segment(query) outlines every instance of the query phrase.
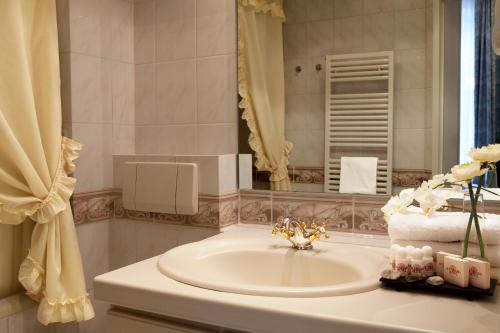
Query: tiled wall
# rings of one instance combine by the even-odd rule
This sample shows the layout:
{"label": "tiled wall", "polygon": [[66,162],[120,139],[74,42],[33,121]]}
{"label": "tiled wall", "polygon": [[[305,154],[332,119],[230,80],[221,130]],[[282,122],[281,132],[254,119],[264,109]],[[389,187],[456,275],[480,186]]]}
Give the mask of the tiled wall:
{"label": "tiled wall", "polygon": [[[63,133],[85,144],[84,149],[77,163],[76,176],[78,183],[73,202],[75,220],[87,285],[92,300],[92,281],[95,276],[116,268],[159,254],[178,245],[203,239],[219,232],[219,227],[237,222],[237,196],[200,197],[200,213],[192,217],[133,212],[122,210],[113,191],[102,191],[113,187],[113,154],[129,155],[135,152],[137,130],[139,151],[145,153],[211,154],[236,153],[237,147],[236,121],[237,113],[236,105],[235,12],[234,1],[202,0],[163,0],[159,1],[105,0],[57,0],[63,111]],[[37,322],[34,304],[28,309],[0,319],[0,333],[100,333],[108,304],[93,300],[97,317],[88,322],[43,326]],[[154,58],[147,58],[150,51]],[[155,147],[152,151],[143,147]]]}
{"label": "tiled wall", "polygon": [[[430,103],[432,64],[432,14],[432,1],[428,0],[288,0],[284,2],[287,19],[284,28],[284,42],[286,89],[286,137],[295,144],[290,163],[294,166],[323,166],[324,152],[324,70],[319,71],[315,69],[316,64],[324,65],[324,55],[394,50],[395,59],[394,148],[394,169],[430,169]],[[302,67],[302,72],[296,73],[296,66]]]}
{"label": "tiled wall", "polygon": [[141,0],[134,3],[135,23],[135,76],[136,152],[142,154],[224,154],[237,152],[237,124],[236,29],[235,0]]}
{"label": "tiled wall", "polygon": [[61,67],[64,128],[66,134],[83,143],[85,147],[79,159],[76,174],[78,181],[76,192],[94,191],[112,187],[112,154],[135,153],[135,137],[133,39],[133,2],[126,0],[57,0],[60,57]]}

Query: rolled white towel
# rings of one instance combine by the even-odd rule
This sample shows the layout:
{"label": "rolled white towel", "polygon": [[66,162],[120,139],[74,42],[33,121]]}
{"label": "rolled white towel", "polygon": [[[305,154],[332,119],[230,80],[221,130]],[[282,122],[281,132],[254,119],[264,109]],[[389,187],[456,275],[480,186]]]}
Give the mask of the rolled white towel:
{"label": "rolled white towel", "polygon": [[[430,216],[426,216],[419,212],[413,212],[411,211],[405,214],[395,214],[390,217],[388,224],[388,232],[391,239],[415,240],[445,242],[451,242],[464,241],[469,217],[469,213],[455,212],[436,212]],[[484,244],[500,245],[500,215],[492,214],[486,214],[484,219],[479,219]],[[469,242],[477,243],[477,235],[473,224],[471,230]]]}
{"label": "rolled white towel", "polygon": [[[431,246],[434,252],[442,251],[451,253],[459,255],[462,255],[463,247],[463,242],[451,242],[447,243],[443,242],[419,241],[411,240],[405,240],[391,239],[391,244],[397,244],[403,246],[411,245],[415,247],[421,248],[425,245]],[[486,248],[486,255],[490,263],[492,268],[500,268],[500,245],[487,245]],[[480,254],[479,246],[477,244],[469,243],[468,256],[479,256]]]}

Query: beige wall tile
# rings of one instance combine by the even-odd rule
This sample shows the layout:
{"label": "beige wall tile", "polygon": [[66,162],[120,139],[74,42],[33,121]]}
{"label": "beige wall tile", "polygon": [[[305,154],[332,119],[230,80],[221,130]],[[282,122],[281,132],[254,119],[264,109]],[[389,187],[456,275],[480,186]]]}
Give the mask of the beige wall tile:
{"label": "beige wall tile", "polygon": [[410,90],[395,91],[395,95],[394,118],[395,119],[394,128],[403,129],[420,129],[424,128],[425,114],[425,89],[412,89]]}
{"label": "beige wall tile", "polygon": [[394,30],[395,30],[394,45],[395,49],[408,49],[425,48],[426,44],[426,28],[425,9],[420,10],[402,11],[396,12]]}
{"label": "beige wall tile", "polygon": [[355,53],[363,51],[363,33],[364,33],[362,21],[356,17],[349,17],[351,18],[340,19],[334,20],[334,51],[336,54],[349,53]]}
{"label": "beige wall tile", "polygon": [[113,124],[131,125],[135,124],[134,99],[134,65],[120,62],[112,62],[112,98]]}
{"label": "beige wall tile", "polygon": [[196,29],[197,57],[225,54],[232,54],[236,52],[236,1],[230,0],[197,0],[196,5]]}
{"label": "beige wall tile", "polygon": [[159,137],[158,126],[136,126],[136,131],[135,135],[136,139],[136,154],[158,154],[158,143]]}
{"label": "beige wall tile", "polygon": [[322,166],[324,159],[324,130],[286,130],[286,138],[294,144],[289,160],[291,165],[300,166]]}
{"label": "beige wall tile", "polygon": [[109,220],[106,220],[97,222],[87,223],[78,226],[77,233],[84,270],[87,289],[93,289],[93,278],[98,275],[102,274],[109,271]]}
{"label": "beige wall tile", "polygon": [[219,231],[215,229],[201,228],[185,227],[179,229],[178,241],[178,245],[181,245],[202,240],[215,235],[219,233]]}
{"label": "beige wall tile", "polygon": [[424,168],[428,170],[432,170],[432,151],[433,151],[432,147],[433,143],[432,140],[432,130],[431,128],[427,128],[424,133],[425,137],[424,144],[425,149],[424,158]]}
{"label": "beige wall tile", "polygon": [[156,53],[156,57],[157,61],[164,61],[189,58],[194,58],[196,45],[195,34],[195,0],[163,0],[157,2],[156,15],[156,40],[157,44]]}
{"label": "beige wall tile", "polygon": [[334,2],[331,0],[308,0],[306,3],[306,20],[311,21],[328,20],[333,18],[333,14]]}
{"label": "beige wall tile", "polygon": [[159,124],[169,124],[192,123],[196,122],[196,63],[192,60],[187,61],[158,63],[156,66],[156,100],[157,120]]}
{"label": "beige wall tile", "polygon": [[73,123],[73,138],[82,143],[84,147],[79,158],[75,161],[77,166],[75,173],[77,179],[77,183],[75,192],[77,193],[93,191],[111,188],[113,183],[112,148],[112,124],[95,124]]}
{"label": "beige wall tile", "polygon": [[198,96],[197,109],[198,113],[197,120],[200,123],[236,123],[237,117],[237,96],[236,75],[236,55],[199,59],[197,65],[197,98]]}
{"label": "beige wall tile", "polygon": [[[317,57],[311,57],[307,59],[306,75],[307,77],[307,92],[311,94],[325,94],[325,56],[319,56]],[[316,66],[321,64],[321,69],[317,71]]]}
{"label": "beige wall tile", "polygon": [[398,0],[364,0],[364,13],[367,14],[371,14],[376,13],[393,11],[394,9],[394,1],[400,1]]}
{"label": "beige wall tile", "polygon": [[286,105],[285,128],[287,130],[305,130],[307,127],[305,122],[310,115],[311,111],[311,105],[310,101],[311,97],[309,94],[294,94],[286,96],[285,105]]}
{"label": "beige wall tile", "polygon": [[422,9],[426,7],[426,0],[396,0],[394,3],[394,9],[397,10],[405,10],[418,9]]}
{"label": "beige wall tile", "polygon": [[396,90],[407,89],[420,89],[425,88],[425,49],[417,49],[413,50],[400,50],[395,52],[394,58],[394,65],[395,79],[394,84]]}
{"label": "beige wall tile", "polygon": [[363,0],[334,0],[334,18],[342,18],[363,15]]}
{"label": "beige wall tile", "polygon": [[394,31],[394,14],[390,12],[385,13],[366,15],[363,18],[364,40],[364,50],[368,52],[392,50],[393,49]]}
{"label": "beige wall tile", "polygon": [[[110,250],[109,254],[110,258],[110,269],[113,270],[133,263],[137,261],[137,247],[136,243],[137,225],[141,222],[135,222],[131,220],[123,219],[113,219],[110,223],[110,232],[109,236],[110,242]],[[142,227],[143,223],[140,224]]]}
{"label": "beige wall tile", "polygon": [[156,64],[146,64],[142,65],[135,65],[135,123],[138,125],[152,125],[156,124],[157,115],[156,114],[156,84],[155,80],[156,74]]}
{"label": "beige wall tile", "polygon": [[234,140],[237,136],[236,124],[218,124],[216,125],[198,125],[198,154],[228,154],[237,153],[237,140]]}
{"label": "beige wall tile", "polygon": [[155,18],[156,12],[156,0],[148,0],[144,1],[134,1],[134,60],[136,64],[147,63],[155,62],[156,34],[156,22]]}
{"label": "beige wall tile", "polygon": [[[285,94],[301,94],[306,93],[307,89],[307,83],[308,73],[311,71],[307,65],[308,58],[294,58],[289,60],[284,63],[285,87]],[[297,71],[297,67],[300,67],[300,71]]]}
{"label": "beige wall tile", "polygon": [[405,169],[423,169],[425,165],[424,163],[425,143],[425,129],[396,129],[394,132],[394,159],[393,164],[394,168]]}
{"label": "beige wall tile", "polygon": [[71,52],[75,52],[87,55],[96,56],[101,56],[101,42],[100,38],[101,34],[101,5],[99,0],[77,1],[69,1],[69,27],[68,27],[70,42],[70,48]]}
{"label": "beige wall tile", "polygon": [[151,223],[142,223],[139,228],[136,229],[137,255],[137,261],[143,260],[163,253],[177,246],[178,230],[175,226],[171,226],[163,224]]}
{"label": "beige wall tile", "polygon": [[301,23],[306,21],[306,6],[309,0],[288,0],[283,2],[284,9],[286,16],[286,24],[295,23]]}
{"label": "beige wall tile", "polygon": [[101,24],[103,28],[101,30],[101,55],[108,59],[131,63],[133,62],[133,47],[134,41],[133,26],[133,3],[127,0],[108,0],[106,1],[100,1],[101,5]]}
{"label": "beige wall tile", "polygon": [[38,322],[37,317],[37,307],[33,307],[29,309],[22,312],[17,313],[8,317],[8,333],[15,333],[19,332],[26,333],[50,333],[52,327],[44,326]]}
{"label": "beige wall tile", "polygon": [[303,58],[307,57],[307,49],[306,24],[285,24],[283,30],[284,55],[285,59]]}
{"label": "beige wall tile", "polygon": [[197,130],[196,125],[174,125],[172,126],[164,126],[158,127],[158,144],[157,153],[162,154],[197,154]]}
{"label": "beige wall tile", "polygon": [[135,154],[135,125],[119,125],[113,124],[113,154]]}
{"label": "beige wall tile", "polygon": [[333,47],[333,20],[323,21],[311,22],[306,24],[307,48],[307,57],[320,56],[332,53]]}
{"label": "beige wall tile", "polygon": [[112,123],[111,104],[111,89],[110,78],[111,67],[109,62],[104,61],[99,58],[72,53],[70,58],[71,68],[71,105],[72,121],[79,123]]}

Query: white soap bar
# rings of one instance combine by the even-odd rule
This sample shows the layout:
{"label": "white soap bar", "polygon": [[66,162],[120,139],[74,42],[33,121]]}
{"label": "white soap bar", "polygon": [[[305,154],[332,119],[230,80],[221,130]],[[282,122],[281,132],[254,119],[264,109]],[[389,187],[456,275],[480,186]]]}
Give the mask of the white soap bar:
{"label": "white soap bar", "polygon": [[436,271],[436,275],[443,277],[444,277],[444,257],[447,256],[454,256],[459,257],[458,255],[440,251],[436,253],[436,263],[435,267]]}
{"label": "white soap bar", "polygon": [[456,285],[462,287],[467,287],[469,284],[469,274],[470,262],[461,258],[457,256],[444,256],[444,279],[448,282]]}
{"label": "white soap bar", "polygon": [[464,259],[470,263],[469,274],[469,279],[470,285],[482,289],[490,289],[490,280],[491,276],[490,267],[490,263],[486,261],[468,257]]}

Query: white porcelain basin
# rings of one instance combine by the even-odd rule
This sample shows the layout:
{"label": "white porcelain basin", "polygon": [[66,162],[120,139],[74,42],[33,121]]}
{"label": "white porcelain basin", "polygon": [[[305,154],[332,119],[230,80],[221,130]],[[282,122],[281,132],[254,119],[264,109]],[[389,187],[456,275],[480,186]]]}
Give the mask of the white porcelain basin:
{"label": "white porcelain basin", "polygon": [[158,262],[158,269],[165,275],[180,282],[207,289],[241,294],[288,297],[314,297],[352,294],[373,290],[379,287],[378,277],[387,260],[381,253],[370,248],[354,245],[320,242],[314,243],[314,249],[298,251],[291,248],[288,242],[269,237],[256,239],[213,239],[185,245],[172,249],[161,256]]}

